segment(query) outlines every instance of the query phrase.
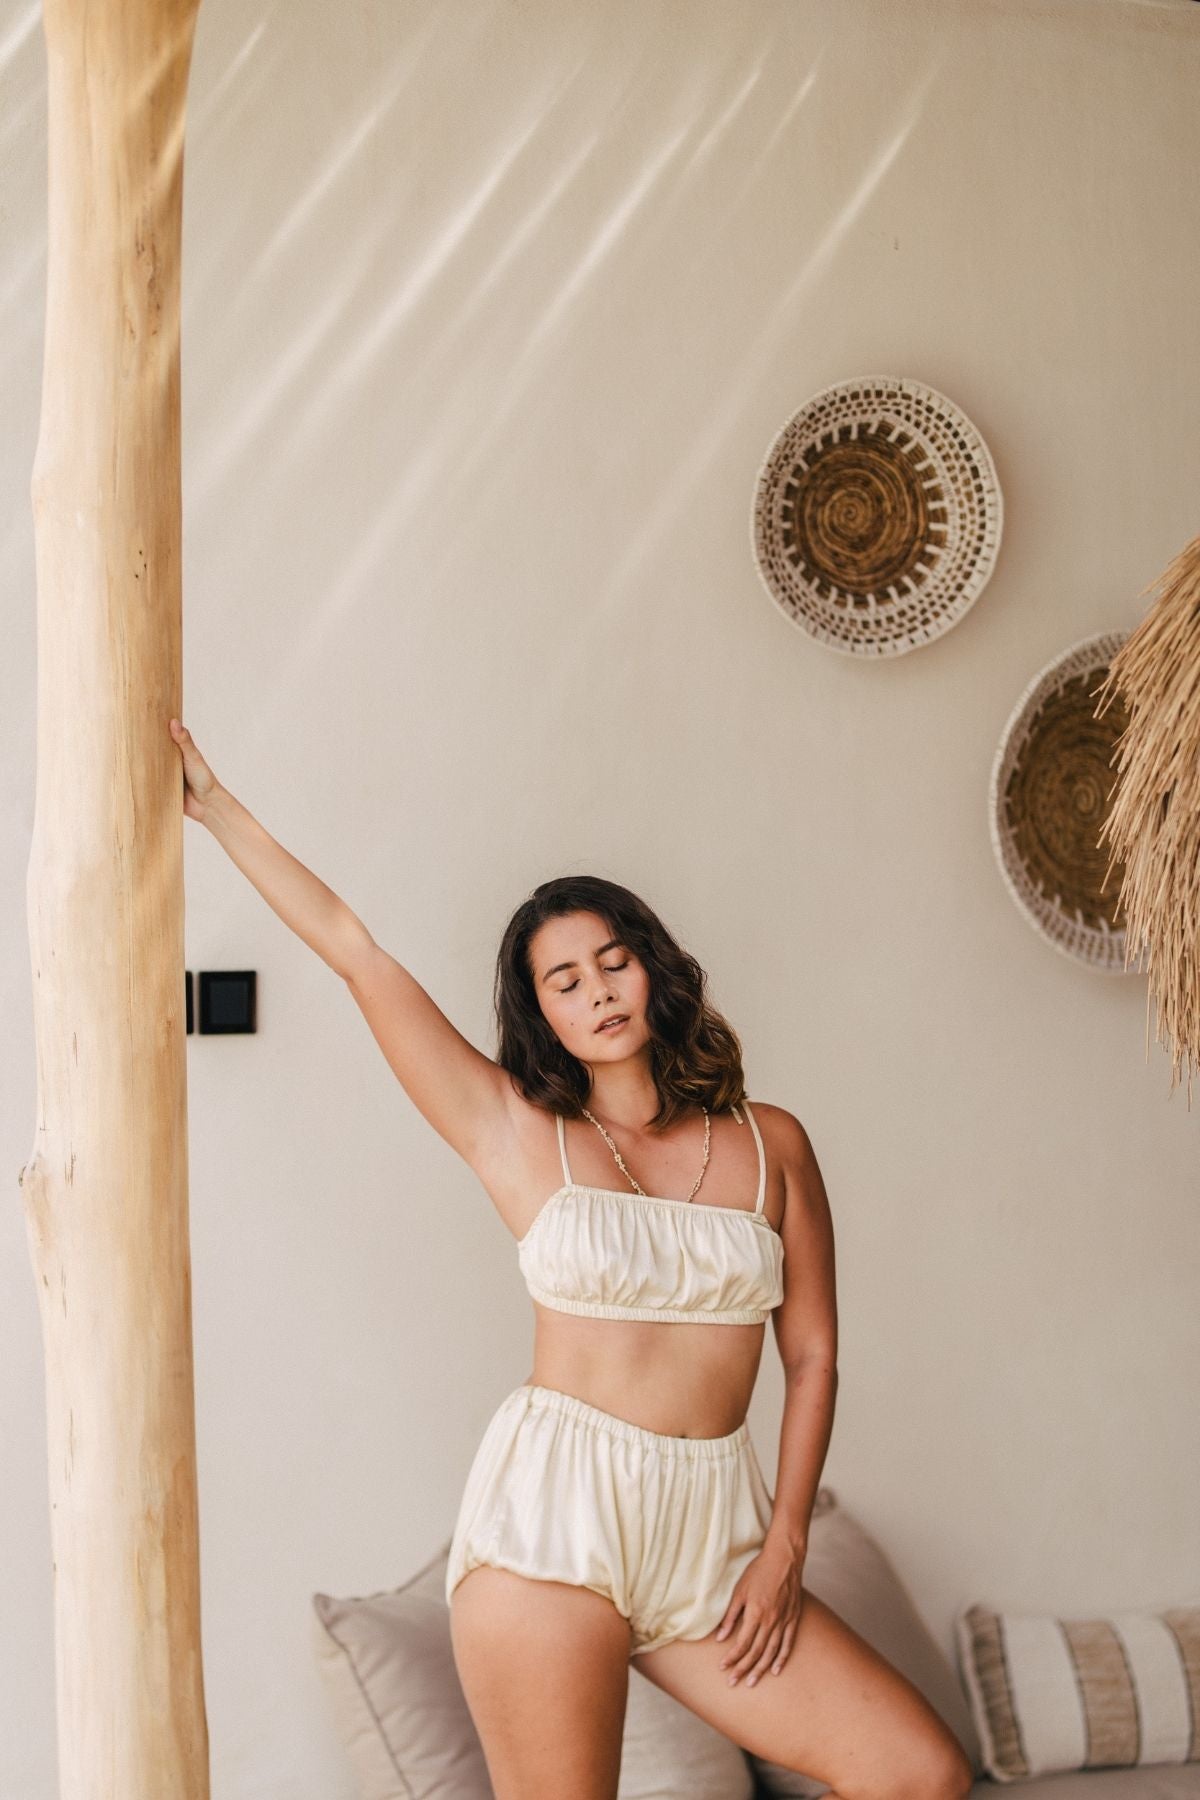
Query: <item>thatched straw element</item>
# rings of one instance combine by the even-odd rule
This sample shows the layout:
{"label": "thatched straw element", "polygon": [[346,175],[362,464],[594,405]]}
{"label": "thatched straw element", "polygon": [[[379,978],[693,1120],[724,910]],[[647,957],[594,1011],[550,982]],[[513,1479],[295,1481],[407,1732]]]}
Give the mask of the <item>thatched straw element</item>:
{"label": "thatched straw element", "polygon": [[1188,1060],[1187,1101],[1190,1112],[1192,1072],[1200,1060],[1200,539],[1197,535],[1139,597],[1161,586],[1161,593],[1115,657],[1100,692],[1097,718],[1118,695],[1130,719],[1119,740],[1114,798],[1100,838],[1112,842],[1110,865],[1124,863],[1119,895],[1128,926],[1127,956],[1133,945],[1144,946],[1148,957],[1146,1052],[1149,1056],[1149,1006],[1151,993],[1157,1001],[1156,1041],[1170,1040],[1172,1059],[1170,1092],[1178,1085],[1182,1063]]}

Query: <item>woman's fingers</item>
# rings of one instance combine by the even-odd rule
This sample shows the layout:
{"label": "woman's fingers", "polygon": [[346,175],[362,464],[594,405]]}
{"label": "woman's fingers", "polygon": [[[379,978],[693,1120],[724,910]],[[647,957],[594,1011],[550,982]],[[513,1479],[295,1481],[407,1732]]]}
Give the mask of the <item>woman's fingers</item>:
{"label": "woman's fingers", "polygon": [[[736,1684],[737,1680],[754,1664],[761,1652],[768,1627],[765,1620],[761,1618],[756,1622],[748,1625],[749,1638],[741,1637],[731,1653],[732,1668],[729,1678],[730,1685]],[[739,1647],[744,1642],[745,1648]],[[728,1666],[723,1662],[722,1667]]]}
{"label": "woman's fingers", "polygon": [[790,1621],[785,1625],[778,1653],[772,1667],[772,1672],[777,1674],[781,1672],[783,1666],[790,1652],[796,1631],[796,1621]]}
{"label": "woman's fingers", "polygon": [[723,1640],[733,1628],[738,1615],[744,1603],[736,1591],[731,1599],[725,1615],[718,1628],[716,1635],[717,1641]]}
{"label": "woman's fingers", "polygon": [[184,809],[189,816],[200,817],[200,810],[215,786],[215,777],[195,745],[190,733],[180,720],[171,718],[169,728],[182,757],[184,780]]}
{"label": "woman's fingers", "polygon": [[747,1686],[755,1685],[760,1676],[765,1673],[779,1644],[782,1634],[782,1628],[777,1624],[769,1632],[761,1655],[747,1677]]}

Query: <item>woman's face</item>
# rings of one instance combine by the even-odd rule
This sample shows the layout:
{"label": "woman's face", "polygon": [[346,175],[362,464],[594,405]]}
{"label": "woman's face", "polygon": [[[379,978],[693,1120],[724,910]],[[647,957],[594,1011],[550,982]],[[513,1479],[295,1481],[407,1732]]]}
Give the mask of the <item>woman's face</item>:
{"label": "woman's face", "polygon": [[[649,998],[649,977],[643,964],[629,948],[616,939],[603,919],[593,912],[582,911],[546,920],[530,939],[530,958],[535,990],[543,1014],[568,1052],[588,1064],[619,1061],[642,1049],[650,1040],[644,1012]],[[599,1030],[601,1022],[622,1016],[626,1023]]]}

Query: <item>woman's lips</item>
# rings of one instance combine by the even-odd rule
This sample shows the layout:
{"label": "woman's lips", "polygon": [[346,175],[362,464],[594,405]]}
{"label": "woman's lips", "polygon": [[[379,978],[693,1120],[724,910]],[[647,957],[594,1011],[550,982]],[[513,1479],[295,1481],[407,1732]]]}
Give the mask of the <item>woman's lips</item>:
{"label": "woman's lips", "polygon": [[596,1028],[597,1033],[608,1033],[621,1029],[628,1021],[627,1016],[621,1016],[616,1019]]}

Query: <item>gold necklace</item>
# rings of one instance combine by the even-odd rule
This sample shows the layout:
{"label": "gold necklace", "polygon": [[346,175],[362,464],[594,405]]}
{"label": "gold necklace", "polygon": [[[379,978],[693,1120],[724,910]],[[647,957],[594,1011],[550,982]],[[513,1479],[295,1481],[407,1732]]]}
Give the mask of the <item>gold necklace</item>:
{"label": "gold necklace", "polygon": [[[583,1115],[591,1121],[602,1134],[609,1146],[618,1166],[632,1184],[635,1191],[644,1197],[649,1198],[628,1169],[613,1139],[600,1122],[584,1106]],[[687,1202],[692,1199],[700,1186],[709,1158],[710,1132],[710,1121],[707,1109],[702,1108],[705,1124],[704,1150],[701,1170],[691,1191],[687,1197]]]}

